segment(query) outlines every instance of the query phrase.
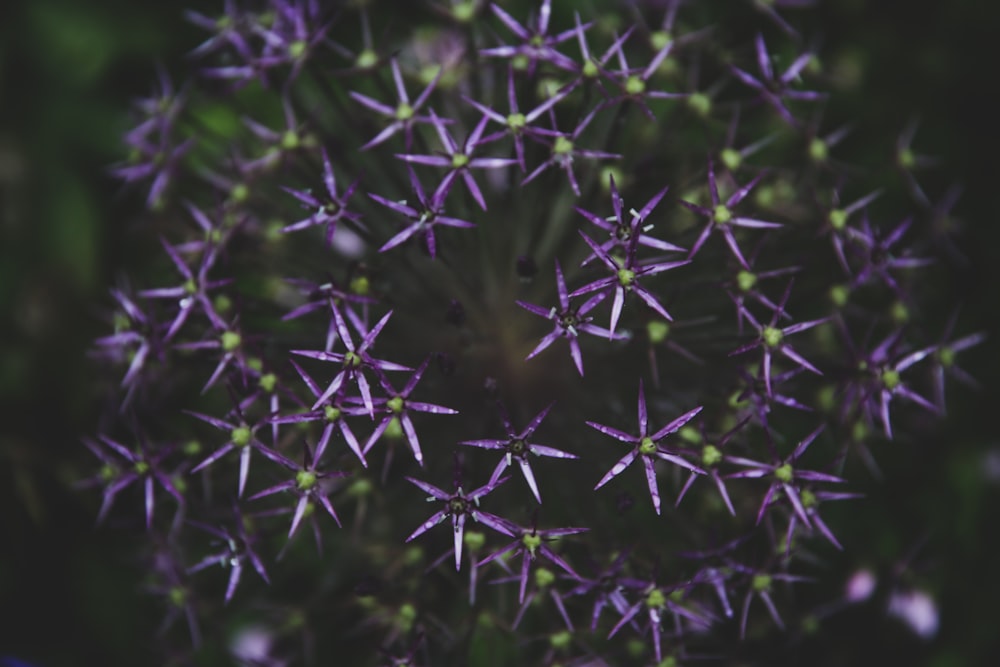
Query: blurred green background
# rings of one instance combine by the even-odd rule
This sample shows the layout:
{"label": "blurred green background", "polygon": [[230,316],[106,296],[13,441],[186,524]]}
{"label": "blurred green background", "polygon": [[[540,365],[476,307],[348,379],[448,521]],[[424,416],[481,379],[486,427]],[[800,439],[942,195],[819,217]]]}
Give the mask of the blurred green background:
{"label": "blurred green background", "polygon": [[[109,287],[138,264],[130,230],[145,193],[124,191],[109,174],[109,166],[122,157],[121,136],[128,125],[130,99],[151,92],[157,60],[176,73],[201,33],[183,21],[180,4],[97,0],[28,0],[3,3],[0,15],[0,455],[0,657],[17,656],[38,666],[155,664],[146,641],[162,617],[156,601],[137,590],[141,576],[128,554],[136,536],[110,527],[94,530],[97,497],[72,491],[71,482],[93,472],[94,465],[79,436],[93,432],[100,397],[86,353],[91,340],[105,331],[101,316]],[[938,195],[955,181],[966,186],[955,215],[964,223],[957,242],[972,264],[953,278],[967,326],[988,330],[991,339],[959,359],[985,386],[980,394],[956,392],[949,423],[930,448],[893,450],[885,467],[890,481],[870,488],[864,511],[845,529],[850,561],[885,568],[918,544],[912,577],[937,595],[942,614],[941,633],[926,645],[872,608],[836,618],[821,635],[784,656],[788,663],[837,664],[839,660],[886,665],[979,666],[1000,653],[1000,584],[994,563],[1000,556],[1000,470],[991,482],[984,471],[989,452],[1000,469],[996,420],[1000,359],[994,350],[1000,337],[996,160],[1000,154],[994,98],[996,28],[1000,26],[1000,4],[977,1],[892,3],[833,0],[821,4],[824,45],[861,62],[857,84],[842,101],[860,132],[885,146],[910,118],[920,117],[917,151],[942,157],[944,167],[928,173],[928,189]],[[220,1],[187,3],[208,13],[220,11]]]}

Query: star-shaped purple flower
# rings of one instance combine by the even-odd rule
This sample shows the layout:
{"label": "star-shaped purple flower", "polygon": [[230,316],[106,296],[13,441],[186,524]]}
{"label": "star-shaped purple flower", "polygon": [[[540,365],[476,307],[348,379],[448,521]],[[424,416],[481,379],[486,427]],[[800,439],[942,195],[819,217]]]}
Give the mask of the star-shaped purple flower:
{"label": "star-shaped purple flower", "polygon": [[592,318],[586,315],[608,295],[605,291],[596,294],[579,306],[571,308],[569,302],[569,296],[561,268],[557,259],[556,264],[556,273],[559,308],[553,307],[548,310],[539,306],[521,301],[517,301],[518,305],[532,313],[555,322],[553,331],[546,335],[526,358],[531,359],[547,348],[560,337],[567,339],[573,361],[581,377],[584,375],[582,356],[578,338],[580,332],[620,340],[628,337],[624,334],[616,334],[604,328],[591,324]]}
{"label": "star-shaped purple flower", "polygon": [[510,478],[504,477],[467,493],[457,484],[455,492],[450,494],[433,485],[407,476],[406,479],[429,495],[428,501],[438,501],[444,503],[444,507],[436,512],[416,529],[405,541],[409,542],[445,520],[451,518],[454,531],[454,550],[456,571],[460,570],[464,530],[468,518],[481,523],[500,533],[513,537],[513,533],[508,526],[508,522],[500,517],[483,511],[478,508],[480,499],[490,493],[498,486]]}
{"label": "star-shaped purple flower", "polygon": [[631,435],[612,427],[588,421],[587,425],[622,442],[634,445],[631,451],[619,460],[601,479],[594,488],[596,491],[631,465],[637,457],[642,457],[648,487],[655,511],[660,514],[660,499],[655,470],[655,459],[664,460],[696,473],[705,474],[701,469],[693,465],[672,450],[661,445],[660,441],[677,431],[704,409],[700,406],[685,413],[654,433],[648,434],[648,415],[642,380],[640,378],[638,401],[638,409],[639,435]]}
{"label": "star-shaped purple flower", "polygon": [[507,440],[489,439],[464,441],[459,444],[493,450],[503,450],[505,454],[498,463],[490,479],[490,483],[495,483],[506,469],[517,460],[525,479],[537,501],[541,503],[540,493],[529,460],[529,455],[567,459],[577,459],[576,455],[554,448],[529,442],[529,439],[550,411],[554,404],[550,404],[534,417],[522,431],[516,432],[503,405],[498,403],[498,408],[507,436]]}

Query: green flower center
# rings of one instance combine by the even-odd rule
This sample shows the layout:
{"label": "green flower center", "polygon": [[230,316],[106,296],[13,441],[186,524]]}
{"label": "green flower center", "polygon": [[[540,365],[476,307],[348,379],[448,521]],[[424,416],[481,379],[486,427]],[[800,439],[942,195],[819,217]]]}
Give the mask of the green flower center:
{"label": "green flower center", "polygon": [[185,590],[178,586],[170,588],[168,595],[169,603],[176,607],[183,607],[186,601],[187,595]]}
{"label": "green flower center", "polygon": [[625,268],[621,268],[617,271],[617,275],[620,285],[627,288],[631,286],[635,279],[635,272]]}
{"label": "green flower center", "polygon": [[737,275],[737,284],[739,289],[743,292],[748,292],[756,286],[758,278],[754,273],[746,270],[741,270]]}
{"label": "green flower center", "polygon": [[732,217],[732,213],[725,205],[719,204],[713,209],[713,219],[718,224],[724,225],[731,221]]}
{"label": "green flower center", "polygon": [[637,96],[645,92],[646,86],[645,82],[638,76],[633,75],[627,78],[624,89],[627,94],[631,96]]}
{"label": "green flower center", "polygon": [[639,446],[639,452],[644,455],[648,456],[654,454],[657,450],[656,443],[648,436],[641,439]]}
{"label": "green flower center", "polygon": [[842,209],[834,209],[828,213],[828,220],[832,228],[837,231],[841,231],[846,227],[848,215],[846,211]]}
{"label": "green flower center", "polygon": [[368,294],[370,289],[370,283],[367,277],[363,276],[352,278],[349,285],[351,291],[355,294],[363,296]]}
{"label": "green flower center", "polygon": [[405,402],[401,396],[394,396],[388,400],[386,404],[390,411],[396,414],[400,414],[403,411]]}
{"label": "green flower center", "polygon": [[275,389],[277,381],[276,375],[272,373],[268,373],[263,375],[262,375],[259,381],[259,385],[262,390],[267,393],[273,393]]}
{"label": "green flower center", "polygon": [[324,415],[326,420],[330,422],[335,422],[341,418],[342,414],[341,410],[331,405],[324,406]]}
{"label": "green flower center", "polygon": [[700,116],[706,116],[710,113],[712,105],[711,99],[703,93],[694,93],[687,98],[687,103],[690,109]]}
{"label": "green flower center", "polygon": [[720,450],[715,446],[711,444],[707,444],[703,447],[702,454],[702,462],[705,467],[713,467],[719,464],[722,460],[723,456]]}
{"label": "green flower center", "polygon": [[828,156],[828,145],[821,139],[815,138],[810,141],[808,149],[809,156],[813,161],[822,162],[826,160]]}
{"label": "green flower center", "polygon": [[783,483],[789,483],[792,481],[794,474],[793,467],[788,462],[778,467],[774,472],[774,477],[779,481]]}
{"label": "green flower center", "polygon": [[538,588],[543,589],[548,587],[555,582],[556,577],[554,573],[545,568],[538,568],[535,573],[535,583]]}
{"label": "green flower center", "polygon": [[765,326],[761,332],[761,337],[765,345],[772,348],[777,347],[781,342],[783,338],[783,332],[775,327]]}
{"label": "green flower center", "polygon": [[294,60],[300,60],[305,54],[308,47],[307,43],[301,40],[297,40],[289,45],[288,52],[290,57]]}
{"label": "green flower center", "polygon": [[898,371],[891,369],[886,369],[881,374],[881,382],[885,388],[891,391],[898,387],[901,381],[900,375]]}
{"label": "green flower center", "polygon": [[646,330],[652,344],[661,344],[668,336],[670,332],[670,327],[668,323],[660,320],[651,320],[647,325]]}
{"label": "green flower center", "polygon": [[522,542],[532,556],[534,555],[538,547],[541,545],[542,541],[541,537],[535,534],[527,534],[522,537]]}
{"label": "green flower center", "polygon": [[470,161],[470,159],[467,155],[463,154],[453,154],[451,160],[452,168],[458,170],[467,167]]}
{"label": "green flower center", "polygon": [[396,120],[404,122],[410,120],[414,115],[414,109],[408,104],[404,102],[398,105],[395,112],[395,116]]}
{"label": "green flower center", "polygon": [[184,292],[190,295],[194,295],[198,289],[196,281],[192,279],[186,281],[183,285]]}
{"label": "green flower center", "polygon": [[352,369],[353,368],[357,368],[361,365],[362,361],[359,355],[353,351],[348,351],[344,356],[343,364],[344,368]]}
{"label": "green flower center", "polygon": [[315,472],[303,470],[296,473],[296,486],[301,491],[308,491],[316,485],[317,481],[317,476]]}
{"label": "green flower center", "polygon": [[527,450],[527,445],[524,440],[520,439],[516,439],[511,442],[509,446],[509,450],[512,454],[517,455],[524,454]]}
{"label": "green flower center", "polygon": [[366,49],[359,53],[355,61],[356,67],[360,69],[371,69],[378,63],[378,57],[376,53],[370,49]]}
{"label": "green flower center", "polygon": [[898,155],[898,160],[901,167],[905,169],[912,169],[915,165],[916,159],[913,151],[907,148],[900,151]]}
{"label": "green flower center", "polygon": [[143,461],[139,461],[134,464],[134,472],[140,476],[144,476],[150,472],[150,466],[147,462]]}
{"label": "green flower center", "polygon": [[249,199],[250,191],[249,187],[245,184],[241,183],[235,185],[230,192],[230,201],[237,204],[242,203]]}
{"label": "green flower center", "polygon": [[946,367],[950,367],[954,365],[956,353],[951,347],[943,347],[936,353],[937,359],[942,366]]}
{"label": "green flower center", "polygon": [[452,8],[452,15],[455,20],[462,23],[466,23],[470,21],[475,17],[476,5],[474,1],[469,1],[458,4]]}
{"label": "green flower center", "polygon": [[841,308],[847,304],[850,294],[850,288],[846,285],[835,285],[829,289],[829,295],[830,299],[836,307]]}
{"label": "green flower center", "polygon": [[720,158],[725,167],[731,171],[734,171],[740,167],[742,162],[742,155],[737,150],[730,148],[724,148],[720,154]]}
{"label": "green flower center", "polygon": [[243,425],[232,429],[230,436],[231,442],[237,447],[245,447],[250,443],[252,435],[250,427],[245,425]]}
{"label": "green flower center", "polygon": [[507,126],[514,132],[519,132],[525,128],[527,124],[527,120],[524,114],[518,113],[509,114],[506,119]]}
{"label": "green flower center", "polygon": [[770,588],[772,581],[772,576],[765,574],[756,574],[752,580],[752,587],[755,592],[764,592]]}
{"label": "green flower center", "polygon": [[222,334],[220,338],[221,346],[223,351],[228,353],[237,350],[241,343],[241,337],[239,333],[228,331]]}
{"label": "green flower center", "polygon": [[568,648],[572,641],[572,634],[566,629],[549,636],[549,642],[551,647],[558,650],[564,650]]}
{"label": "green flower center", "polygon": [[645,603],[648,608],[655,609],[660,609],[666,604],[666,597],[660,589],[655,588],[648,593],[645,599]]}
{"label": "green flower center", "polygon": [[468,503],[463,497],[455,497],[449,500],[448,505],[449,512],[452,514],[463,514],[467,511]]}
{"label": "green flower center", "polygon": [[671,34],[663,29],[652,33],[650,36],[651,45],[655,51],[659,51],[667,47],[673,40]]}
{"label": "green flower center", "polygon": [[283,150],[290,151],[299,148],[301,144],[301,140],[298,134],[292,130],[288,130],[281,136],[281,146]]}
{"label": "green flower center", "polygon": [[563,136],[558,136],[555,141],[552,150],[555,155],[560,156],[566,156],[571,154],[574,149],[574,142]]}
{"label": "green flower center", "polygon": [[595,62],[588,60],[583,66],[582,71],[582,75],[586,78],[597,78],[599,74],[599,69]]}

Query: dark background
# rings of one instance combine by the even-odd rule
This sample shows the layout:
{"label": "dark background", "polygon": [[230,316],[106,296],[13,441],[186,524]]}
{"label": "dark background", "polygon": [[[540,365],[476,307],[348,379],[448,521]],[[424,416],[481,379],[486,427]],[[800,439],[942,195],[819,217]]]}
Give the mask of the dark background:
{"label": "dark background", "polygon": [[[179,5],[111,0],[36,0],[6,3],[0,13],[0,619],[0,658],[13,655],[38,665],[150,665],[145,638],[155,631],[162,609],[137,589],[141,576],[127,554],[135,535],[110,527],[94,530],[98,497],[73,491],[70,484],[96,469],[79,436],[92,432],[99,399],[86,353],[92,339],[105,332],[101,317],[109,286],[139,264],[129,245],[130,217],[140,208],[142,193],[124,192],[109,174],[109,166],[121,157],[130,99],[150,93],[157,59],[176,72],[201,33],[183,21]],[[996,295],[1000,289],[1000,237],[996,212],[998,160],[995,51],[1000,4],[978,1],[892,3],[834,0],[821,4],[824,44],[863,63],[857,85],[840,95],[862,136],[893,136],[910,118],[922,119],[915,148],[944,160],[928,177],[929,190],[939,194],[954,181],[966,185],[955,214],[963,223],[957,242],[972,264],[953,279],[967,332],[983,328],[991,339],[959,359],[984,384],[981,393],[954,392],[949,422],[931,448],[893,450],[884,460],[888,482],[873,486],[863,512],[846,528],[851,562],[870,564],[884,574],[911,550],[915,557],[904,575],[935,594],[942,612],[942,630],[934,641],[922,643],[872,605],[829,621],[819,637],[805,641],[787,660],[806,663],[923,664],[944,667],[988,664],[989,655],[1000,655],[997,560],[1000,549],[1000,471],[991,482],[983,472],[988,455],[1000,460],[996,408],[1000,330]],[[211,14],[222,2],[194,2]]]}

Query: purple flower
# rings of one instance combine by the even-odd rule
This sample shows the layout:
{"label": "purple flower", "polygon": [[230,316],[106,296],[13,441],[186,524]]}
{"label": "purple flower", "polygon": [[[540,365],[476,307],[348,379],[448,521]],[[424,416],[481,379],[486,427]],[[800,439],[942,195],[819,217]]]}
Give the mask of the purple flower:
{"label": "purple flower", "polygon": [[596,291],[604,293],[614,291],[614,297],[609,328],[609,340],[615,332],[624,304],[626,294],[634,293],[651,308],[669,322],[673,319],[653,294],[640,284],[639,279],[689,264],[691,259],[669,262],[657,262],[640,265],[636,259],[636,249],[639,239],[638,230],[634,230],[628,245],[624,261],[612,257],[582,231],[580,235],[612,275],[595,281],[575,290],[568,296],[572,297]]}
{"label": "purple flower", "polygon": [[165,194],[180,170],[182,158],[196,145],[194,139],[188,139],[178,143],[172,136],[170,127],[161,127],[156,130],[156,136],[151,138],[142,134],[130,134],[127,141],[131,149],[131,154],[125,163],[112,168],[112,173],[128,184],[148,180],[152,181],[146,201],[147,209],[156,209],[163,205]]}
{"label": "purple flower", "polygon": [[[306,294],[307,302],[293,309],[282,317],[282,321],[294,319],[315,311],[328,308],[329,318],[324,351],[329,352],[339,337],[337,326],[337,317],[334,312],[338,313],[341,319],[349,320],[357,332],[366,332],[367,305],[377,301],[372,297],[360,295],[350,290],[341,288],[332,279],[322,284],[300,279],[288,279],[289,283],[293,284]],[[349,304],[362,304],[365,308],[365,318],[360,317]]]}
{"label": "purple flower", "polygon": [[226,605],[231,600],[239,584],[246,561],[250,561],[253,568],[266,583],[270,584],[270,580],[263,562],[254,548],[258,536],[249,532],[241,511],[236,505],[234,512],[235,533],[227,528],[214,526],[196,521],[190,521],[191,525],[211,535],[223,544],[221,549],[205,557],[200,561],[187,569],[187,574],[194,574],[215,564],[231,569],[224,598]]}
{"label": "purple flower", "polygon": [[419,412],[437,414],[458,414],[457,410],[434,404],[409,400],[409,396],[421,378],[429,363],[427,358],[413,373],[402,390],[397,392],[383,376],[379,376],[380,384],[387,397],[373,400],[376,407],[385,414],[367,441],[363,450],[366,455],[390,425],[397,424],[405,434],[411,450],[417,463],[423,467],[424,460],[415,428],[410,416],[410,412]]}
{"label": "purple flower", "polygon": [[[707,436],[703,425],[699,431],[695,431],[690,427],[681,433],[681,437],[700,447],[697,458],[700,468],[704,473],[714,484],[727,509],[732,516],[736,514],[722,475],[719,471],[719,465],[728,460],[722,449],[745,425],[750,417],[745,417],[731,429],[716,439],[710,440]],[[675,506],[679,505],[685,495],[699,476],[696,472],[692,471],[678,495]]]}
{"label": "purple flower", "polygon": [[623,568],[630,555],[630,551],[626,549],[616,555],[612,563],[601,571],[596,578],[580,577],[580,583],[571,591],[570,595],[578,595],[593,596],[593,605],[591,615],[591,632],[596,630],[600,615],[604,608],[610,604],[618,614],[623,614],[629,609],[629,604],[623,593],[623,587],[620,583],[623,579]]}
{"label": "purple flower", "polygon": [[818,92],[795,90],[791,87],[799,78],[800,74],[814,56],[810,53],[805,53],[797,57],[793,63],[781,74],[775,72],[762,35],[758,33],[755,40],[757,63],[762,76],[758,79],[741,68],[730,65],[730,72],[744,84],[758,91],[761,99],[777,111],[789,125],[796,126],[800,125],[785,105],[785,100],[797,100],[813,101],[822,99],[824,95]]}
{"label": "purple flower", "polygon": [[436,192],[448,193],[454,181],[460,176],[474,199],[483,211],[487,208],[481,190],[470,172],[471,169],[496,169],[515,164],[515,160],[504,158],[473,157],[473,153],[483,144],[482,135],[490,116],[484,116],[466,138],[460,148],[440,119],[431,109],[430,116],[444,150],[442,155],[397,154],[396,157],[409,163],[444,168],[448,171]]}
{"label": "purple flower", "polygon": [[507,91],[510,113],[506,116],[472,99],[463,96],[464,100],[478,110],[487,118],[504,126],[504,130],[482,138],[480,144],[488,144],[508,134],[513,138],[517,160],[522,172],[526,170],[526,166],[524,154],[524,136],[538,136],[537,130],[530,125],[572,91],[573,85],[564,86],[556,93],[527,113],[522,114],[518,108],[513,68],[511,65],[508,69],[508,82]]}
{"label": "purple flower", "polygon": [[328,246],[332,245],[337,223],[341,220],[348,220],[357,224],[361,216],[346,209],[347,203],[360,182],[356,180],[348,186],[342,195],[338,196],[336,178],[325,147],[322,151],[324,168],[323,179],[327,194],[321,198],[314,195],[308,190],[295,190],[286,187],[282,188],[302,203],[304,207],[315,211],[308,217],[282,228],[283,232],[294,232],[314,226],[326,225],[325,237]]}
{"label": "purple flower", "polygon": [[232,283],[233,279],[208,280],[207,275],[214,265],[218,254],[218,248],[206,248],[202,253],[197,273],[193,272],[174,247],[161,238],[161,243],[175,267],[185,281],[180,285],[175,287],[141,290],[140,295],[146,298],[159,299],[177,299],[178,309],[164,337],[164,341],[169,341],[179,330],[197,306],[216,329],[225,330],[227,326],[215,309],[208,295],[209,291]]}
{"label": "purple flower", "polygon": [[735,215],[732,209],[742,202],[764,175],[760,173],[748,183],[734,192],[723,205],[720,199],[712,158],[710,156],[708,166],[708,180],[712,209],[705,208],[684,200],[679,203],[693,212],[707,218],[708,222],[697,239],[689,254],[689,259],[694,257],[704,244],[711,232],[716,231],[722,234],[731,251],[744,269],[750,270],[750,266],[744,257],[737,243],[732,227],[759,228],[767,229],[781,227],[779,223],[771,222]]}
{"label": "purple flower", "polygon": [[[139,444],[134,452],[122,444],[104,435],[99,435],[97,442],[88,438],[82,439],[85,446],[104,464],[99,475],[83,482],[82,486],[104,486],[103,498],[97,521],[103,522],[119,493],[135,483],[140,482],[143,489],[146,529],[151,529],[155,505],[155,484],[167,491],[182,507],[186,504],[183,496],[162,466],[164,460],[176,450],[176,445],[151,446],[143,435],[138,438]],[[110,455],[109,451],[121,456],[122,462]]]}
{"label": "purple flower", "polygon": [[263,40],[264,46],[262,54],[256,61],[256,66],[264,68],[272,68],[279,65],[290,65],[291,69],[286,78],[288,85],[295,80],[308,60],[317,48],[326,41],[326,36],[331,24],[321,24],[319,20],[320,5],[313,0],[274,0],[275,14],[272,26],[268,28],[258,28],[257,33]]}
{"label": "purple flower", "polygon": [[392,310],[387,313],[364,335],[360,345],[355,346],[348,329],[338,311],[333,311],[341,339],[347,348],[345,353],[337,353],[308,350],[291,350],[293,354],[330,362],[340,363],[342,368],[324,391],[316,400],[311,409],[315,410],[335,394],[347,382],[354,382],[360,391],[363,402],[369,415],[374,416],[374,407],[369,384],[364,374],[365,369],[378,373],[388,370],[395,371],[408,371],[413,369],[396,363],[373,358],[368,351],[392,315]]}
{"label": "purple flower", "polygon": [[648,416],[642,380],[639,381],[638,412],[639,431],[638,435],[631,435],[609,426],[587,421],[587,425],[622,442],[633,445],[632,450],[619,460],[602,478],[593,489],[597,490],[631,465],[637,458],[641,457],[652,502],[656,513],[660,515],[660,499],[655,470],[655,459],[664,460],[696,473],[704,475],[704,471],[690,463],[673,450],[661,445],[660,441],[677,431],[702,410],[701,406],[693,409],[675,419],[653,434],[648,434]]}
{"label": "purple flower", "polygon": [[849,384],[845,393],[845,406],[858,405],[870,420],[877,414],[882,424],[886,437],[891,439],[893,435],[890,417],[890,404],[894,398],[900,397],[917,404],[933,413],[939,413],[939,407],[910,388],[902,377],[902,373],[929,356],[924,348],[904,355],[898,350],[902,336],[902,330],[893,331],[869,352],[863,353],[856,350],[842,324],[845,338],[856,359],[855,363],[858,374],[857,380]]}
{"label": "purple flower", "polygon": [[967,335],[954,340],[949,340],[952,336],[957,317],[957,310],[949,319],[939,342],[920,351],[924,355],[928,355],[932,357],[935,401],[942,414],[945,410],[945,375],[949,375],[965,385],[972,387],[979,387],[978,382],[967,372],[956,365],[956,354],[986,341],[986,334],[982,332]]}
{"label": "purple flower", "polygon": [[122,290],[112,288],[111,293],[118,306],[115,316],[115,333],[99,338],[95,342],[102,355],[106,355],[116,362],[127,361],[128,367],[120,385],[128,391],[122,402],[124,408],[130,401],[133,393],[139,384],[140,375],[145,367],[147,359],[158,343],[155,337],[155,325],[147,314]]}
{"label": "purple flower", "polygon": [[624,50],[622,46],[629,32],[616,42],[618,46],[616,50],[619,70],[607,73],[621,90],[621,95],[608,101],[608,105],[626,101],[636,103],[649,119],[655,122],[656,118],[645,102],[647,98],[658,99],[675,99],[687,97],[687,94],[670,93],[662,91],[652,91],[647,88],[648,82],[672,50],[674,43],[670,41],[656,52],[648,65],[641,70],[630,68],[627,62]]}
{"label": "purple flower", "polygon": [[223,444],[204,460],[192,469],[191,473],[196,473],[216,462],[233,451],[238,451],[240,460],[237,497],[242,497],[249,474],[251,451],[256,450],[266,458],[280,464],[287,460],[284,456],[264,445],[256,436],[256,432],[264,423],[249,424],[240,416],[239,421],[228,421],[204,414],[184,409],[185,413],[203,421],[222,431],[226,432],[227,438]]}
{"label": "purple flower", "polygon": [[[796,511],[792,510],[785,537],[786,555],[789,553],[796,528],[801,524],[805,525],[806,530],[811,532],[812,526],[838,550],[844,550],[842,546],[826,523],[819,514],[819,506],[821,502],[862,498],[862,494],[853,492],[815,491],[807,487],[800,490],[800,500],[806,516],[812,524],[804,524]],[[772,504],[776,504],[783,499],[785,495],[778,493],[772,499]]]}
{"label": "purple flower", "polygon": [[[665,187],[648,200],[640,210],[630,209],[627,217],[624,213],[624,202],[620,195],[613,174],[610,178],[610,187],[613,216],[604,218],[578,207],[574,209],[593,224],[609,233],[610,239],[600,245],[605,254],[610,254],[614,248],[619,247],[627,251],[633,235],[639,238],[637,244],[662,251],[683,252],[683,248],[662,240],[650,237],[646,234],[653,226],[644,224],[652,211],[669,190],[669,186]],[[583,263],[586,264],[597,255],[592,255]]]}
{"label": "purple flower", "polygon": [[384,252],[400,245],[418,234],[422,236],[428,252],[433,259],[437,255],[437,244],[433,229],[437,225],[458,228],[473,228],[474,224],[470,222],[442,214],[444,201],[451,184],[447,179],[441,183],[429,200],[422,186],[412,169],[409,170],[410,181],[417,198],[419,207],[410,206],[406,200],[395,202],[374,193],[369,193],[369,197],[384,206],[403,215],[412,222],[406,227],[391,238],[379,248],[379,252]]}
{"label": "purple flower", "polygon": [[400,131],[404,131],[406,148],[409,148],[412,142],[412,129],[415,124],[433,122],[431,117],[416,114],[426,102],[443,72],[442,68],[411,105],[397,61],[394,57],[390,62],[398,99],[397,105],[393,108],[355,91],[350,92],[351,97],[367,108],[391,120],[389,125],[360,148],[367,150],[385,141]]}
{"label": "purple flower", "polygon": [[188,21],[197,26],[214,34],[189,53],[191,57],[201,57],[230,46],[245,58],[249,59],[251,52],[247,38],[251,31],[255,18],[249,11],[245,11],[238,7],[236,0],[224,0],[224,11],[220,17],[211,17],[192,10],[185,10],[184,14]]}
{"label": "purple flower", "polygon": [[790,281],[768,324],[763,326],[744,305],[740,304],[741,315],[758,331],[758,339],[744,345],[729,353],[731,356],[742,354],[758,347],[763,350],[763,374],[767,395],[772,396],[771,375],[773,354],[778,352],[803,368],[818,375],[823,374],[785,341],[786,337],[812,328],[829,320],[825,318],[794,324],[781,328],[777,326],[779,319],[785,311],[785,307],[791,292],[792,282]]}
{"label": "purple flower", "polygon": [[480,499],[490,493],[498,486],[510,478],[503,477],[466,494],[457,482],[455,492],[450,494],[433,485],[407,476],[406,479],[429,495],[428,501],[438,501],[444,503],[444,507],[436,512],[404,540],[409,542],[445,520],[451,518],[454,534],[454,551],[456,571],[460,570],[464,528],[468,518],[481,523],[498,532],[513,537],[507,521],[498,516],[483,511],[478,508]]}
{"label": "purple flower", "polygon": [[504,455],[498,463],[490,479],[490,484],[494,484],[508,467],[512,466],[515,458],[521,469],[522,473],[536,500],[541,503],[540,493],[529,460],[529,455],[567,459],[577,459],[576,455],[554,448],[529,442],[529,439],[555,404],[550,404],[534,417],[522,431],[516,432],[502,403],[498,403],[498,408],[507,436],[507,440],[489,439],[464,441],[459,444],[487,449],[504,451]]}
{"label": "purple flower", "polygon": [[289,156],[308,148],[315,148],[315,136],[303,132],[303,124],[297,120],[293,105],[286,93],[282,97],[282,107],[286,126],[284,130],[275,130],[248,117],[243,117],[243,122],[253,135],[265,145],[264,153],[261,157],[246,163],[243,167],[247,175],[253,175],[276,168],[285,162]]}
{"label": "purple flower", "polygon": [[738,573],[748,585],[744,599],[740,619],[740,640],[745,638],[750,606],[755,597],[759,598],[764,604],[776,626],[784,631],[785,627],[771,595],[773,586],[776,581],[791,582],[797,582],[810,581],[807,577],[781,572],[775,572],[768,568],[753,568],[740,563],[731,562],[729,566],[734,572]]}
{"label": "purple flower", "polygon": [[[550,157],[523,179],[522,184],[526,184],[533,180],[550,167],[557,166],[564,170],[575,194],[580,197],[580,189],[573,168],[574,160],[579,157],[591,159],[620,159],[621,155],[604,151],[579,148],[576,143],[579,137],[593,119],[599,109],[598,107],[589,113],[579,122],[571,133],[568,133],[540,128],[530,137],[548,146],[551,152]],[[541,137],[552,137],[551,143]],[[553,118],[552,122],[554,127],[555,123]]]}
{"label": "purple flower", "polygon": [[907,250],[898,256],[893,254],[893,247],[897,245],[912,223],[912,218],[906,219],[882,237],[873,230],[867,215],[863,220],[861,230],[847,228],[847,235],[863,253],[863,264],[852,282],[852,286],[864,285],[876,277],[900,297],[904,297],[904,291],[892,272],[899,269],[916,269],[933,263],[934,259],[911,257]]}
{"label": "purple flower", "polygon": [[788,499],[797,515],[804,525],[811,528],[811,524],[802,499],[800,488],[803,483],[827,482],[832,483],[845,483],[844,479],[828,473],[799,469],[794,465],[825,428],[825,424],[822,424],[802,440],[788,457],[780,458],[775,455],[771,462],[760,462],[741,457],[726,457],[727,462],[747,468],[744,470],[728,474],[726,478],[770,478],[770,483],[757,515],[757,522],[760,522],[776,494],[780,492]]}
{"label": "purple flower", "polygon": [[[367,462],[357,438],[346,421],[346,417],[368,414],[362,406],[347,405],[343,386],[334,395],[326,399],[321,406],[302,413],[287,415],[279,415],[269,418],[272,424],[285,424],[319,422],[324,422],[323,431],[312,456],[317,462],[322,458],[335,429],[339,431],[344,440],[363,466],[367,467]],[[308,387],[315,399],[323,394],[320,387],[295,361],[290,361]]]}
{"label": "purple flower", "polygon": [[662,660],[662,624],[664,612],[668,612],[674,617],[676,634],[683,637],[684,630],[680,618],[686,619],[699,633],[710,629],[714,619],[707,611],[691,601],[681,602],[686,592],[694,583],[688,582],[666,587],[660,585],[654,580],[623,579],[622,584],[627,587],[638,589],[640,593],[640,599],[629,607],[609,633],[608,638],[612,637],[626,624],[632,622],[635,616],[645,608],[646,614],[646,623],[652,636],[656,661]]}
{"label": "purple flower", "polygon": [[510,522],[505,522],[512,535],[515,539],[504,547],[488,556],[479,562],[480,567],[496,559],[511,553],[520,554],[522,558],[520,572],[519,604],[524,602],[531,564],[540,556],[557,566],[575,579],[580,580],[579,576],[566,561],[548,546],[545,542],[571,535],[586,532],[589,528],[560,528],[539,530],[534,523],[531,528],[520,527]]}
{"label": "purple flower", "polygon": [[303,462],[300,466],[286,457],[280,455],[274,460],[293,472],[293,478],[262,490],[248,499],[252,501],[281,492],[289,491],[298,496],[288,535],[289,540],[293,536],[309,508],[319,503],[340,527],[341,523],[328,497],[331,490],[326,480],[344,477],[347,473],[340,471],[326,471],[318,469],[320,449],[315,455],[306,443],[304,447]]}
{"label": "purple flower", "polygon": [[526,358],[531,359],[544,350],[560,337],[567,338],[572,359],[581,377],[584,375],[582,357],[578,337],[580,332],[619,340],[626,339],[627,335],[614,333],[601,327],[591,324],[592,317],[586,315],[607,296],[606,291],[596,294],[582,304],[574,308],[570,307],[567,289],[561,268],[557,259],[556,264],[556,272],[559,306],[547,310],[539,306],[521,301],[517,301],[518,305],[532,313],[555,322],[553,331],[546,335]]}
{"label": "purple flower", "polygon": [[576,67],[571,59],[557,51],[555,47],[578,33],[576,28],[552,35],[548,34],[551,11],[551,0],[543,0],[538,15],[531,20],[527,26],[521,24],[495,3],[491,3],[490,7],[493,12],[516,37],[521,40],[521,44],[490,48],[481,50],[482,55],[509,59],[517,69],[527,69],[529,74],[534,72],[538,62],[548,62],[561,69],[572,70]]}
{"label": "purple flower", "polygon": [[248,361],[244,349],[245,342],[242,334],[236,326],[225,325],[220,331],[210,330],[210,335],[201,341],[187,342],[174,345],[177,350],[215,350],[222,353],[212,373],[200,393],[204,394],[216,383],[226,369],[233,365],[245,378],[248,370]]}

